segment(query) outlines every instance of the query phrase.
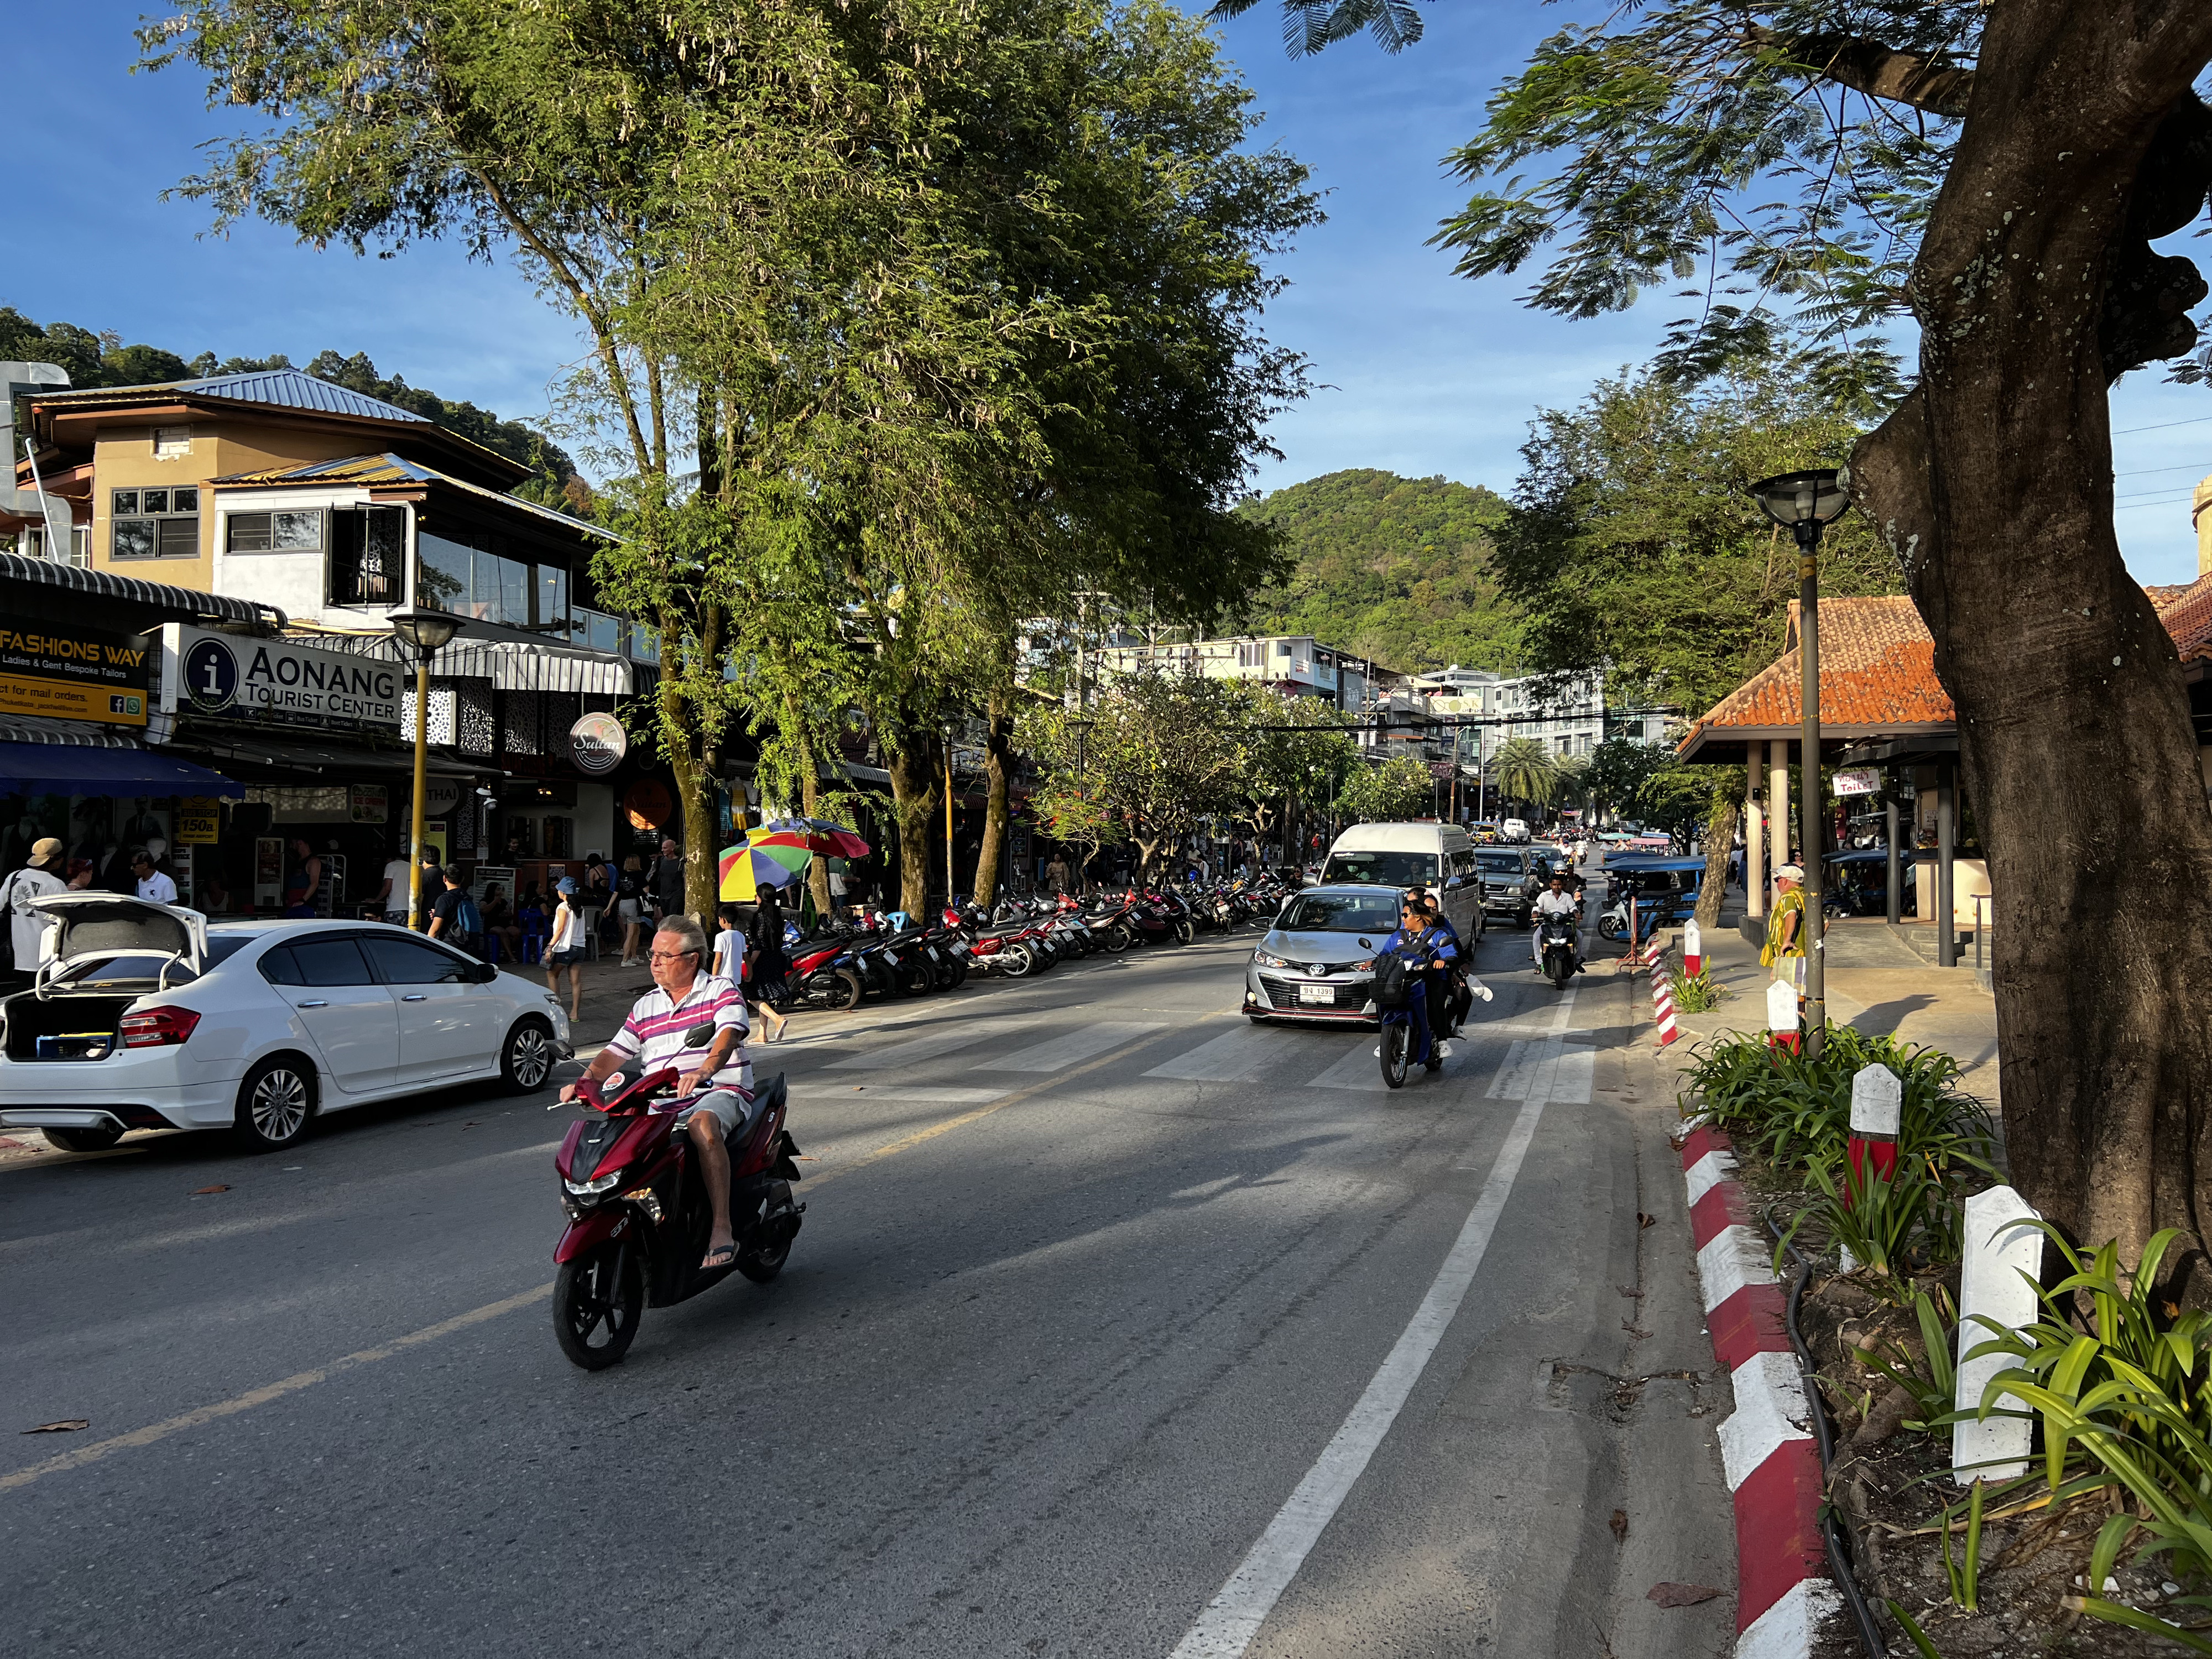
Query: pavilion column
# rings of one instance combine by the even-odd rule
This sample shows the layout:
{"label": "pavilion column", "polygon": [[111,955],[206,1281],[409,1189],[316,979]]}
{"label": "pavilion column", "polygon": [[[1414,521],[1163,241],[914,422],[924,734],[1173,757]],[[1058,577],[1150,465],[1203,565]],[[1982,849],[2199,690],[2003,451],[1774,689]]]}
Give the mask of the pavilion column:
{"label": "pavilion column", "polygon": [[[1775,740],[1769,744],[1768,801],[1771,816],[1770,839],[1771,872],[1778,872],[1790,863],[1790,746],[1786,740]],[[1771,899],[1776,892],[1773,874],[1769,875],[1768,896]]]}
{"label": "pavilion column", "polygon": [[1747,795],[1744,815],[1745,837],[1744,872],[1747,916],[1753,921],[1763,918],[1765,913],[1764,883],[1765,863],[1764,831],[1761,801],[1759,744],[1747,744]]}

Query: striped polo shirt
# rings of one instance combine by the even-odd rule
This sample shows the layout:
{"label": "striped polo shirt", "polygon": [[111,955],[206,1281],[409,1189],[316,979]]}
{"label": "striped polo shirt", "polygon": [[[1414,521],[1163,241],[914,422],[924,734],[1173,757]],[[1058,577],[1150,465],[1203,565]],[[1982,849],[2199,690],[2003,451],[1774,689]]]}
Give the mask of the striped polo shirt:
{"label": "striped polo shirt", "polygon": [[638,1000],[626,1021],[605,1047],[621,1060],[642,1054],[647,1066],[682,1053],[685,1031],[710,1018],[718,1029],[735,1029],[738,1034],[738,1046],[711,1081],[711,1087],[732,1089],[750,1102],[753,1093],[753,1071],[745,1043],[750,1030],[743,995],[729,979],[709,974],[699,974],[679,1002],[658,985]]}

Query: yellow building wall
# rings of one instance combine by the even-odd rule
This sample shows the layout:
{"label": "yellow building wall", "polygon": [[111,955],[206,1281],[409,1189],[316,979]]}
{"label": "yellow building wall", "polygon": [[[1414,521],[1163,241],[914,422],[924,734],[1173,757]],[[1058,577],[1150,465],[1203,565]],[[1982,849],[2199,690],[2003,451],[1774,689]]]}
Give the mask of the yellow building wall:
{"label": "yellow building wall", "polygon": [[[362,436],[279,425],[228,420],[192,423],[189,454],[161,460],[155,456],[155,428],[148,426],[103,428],[94,446],[91,544],[94,568],[203,592],[210,591],[216,516],[208,483],[212,478],[346,458],[365,453]],[[112,492],[117,489],[198,485],[200,489],[198,557],[115,558],[112,557]]]}

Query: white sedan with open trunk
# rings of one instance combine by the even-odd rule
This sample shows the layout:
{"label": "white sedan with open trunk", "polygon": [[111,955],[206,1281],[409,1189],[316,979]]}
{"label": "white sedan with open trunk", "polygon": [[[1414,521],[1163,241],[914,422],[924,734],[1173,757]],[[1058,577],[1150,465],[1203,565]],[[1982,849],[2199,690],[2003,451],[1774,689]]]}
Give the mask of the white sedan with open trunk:
{"label": "white sedan with open trunk", "polygon": [[0,1000],[0,1127],[37,1127],[65,1150],[100,1150],[133,1128],[233,1127],[248,1147],[269,1151],[296,1141],[318,1114],[471,1080],[500,1079],[517,1091],[536,1090],[572,1047],[566,1014],[544,987],[393,926],[316,920],[210,923],[196,911],[108,893],[65,892],[29,901],[50,921],[34,987]]}

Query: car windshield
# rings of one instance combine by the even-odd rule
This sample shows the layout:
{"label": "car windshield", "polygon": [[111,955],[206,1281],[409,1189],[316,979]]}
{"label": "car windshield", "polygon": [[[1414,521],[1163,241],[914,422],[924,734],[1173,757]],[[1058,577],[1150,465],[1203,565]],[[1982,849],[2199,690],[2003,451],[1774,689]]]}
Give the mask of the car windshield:
{"label": "car windshield", "polygon": [[1297,895],[1275,922],[1276,930],[1292,933],[1389,933],[1395,927],[1399,900],[1392,894],[1315,892]]}
{"label": "car windshield", "polygon": [[[132,952],[89,959],[56,976],[56,981],[83,988],[151,983],[158,981],[165,966],[168,969],[167,983],[173,987],[190,982],[198,976],[173,958],[162,954]],[[210,938],[203,962],[210,969],[252,942],[248,938]]]}
{"label": "car windshield", "polygon": [[1475,854],[1480,869],[1489,873],[1504,873],[1520,874],[1523,868],[1521,855],[1512,853],[1479,852]]}
{"label": "car windshield", "polygon": [[1433,883],[1438,878],[1439,859],[1436,854],[1392,850],[1336,851],[1330,855],[1322,878],[1328,881],[1369,883],[1396,888]]}

